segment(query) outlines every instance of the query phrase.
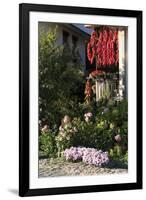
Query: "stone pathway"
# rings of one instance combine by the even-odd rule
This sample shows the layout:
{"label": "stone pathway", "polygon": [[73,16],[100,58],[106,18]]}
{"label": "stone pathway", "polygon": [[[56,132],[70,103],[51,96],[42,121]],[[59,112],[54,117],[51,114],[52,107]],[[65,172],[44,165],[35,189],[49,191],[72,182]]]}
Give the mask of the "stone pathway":
{"label": "stone pathway", "polygon": [[109,167],[100,168],[92,165],[88,165],[82,162],[73,162],[75,163],[65,161],[60,159],[40,159],[39,162],[39,177],[45,177],[52,176],[50,177],[65,176],[76,176],[74,175],[82,176],[89,175],[114,174],[120,174],[127,173],[128,171],[127,169],[119,168],[107,168]]}

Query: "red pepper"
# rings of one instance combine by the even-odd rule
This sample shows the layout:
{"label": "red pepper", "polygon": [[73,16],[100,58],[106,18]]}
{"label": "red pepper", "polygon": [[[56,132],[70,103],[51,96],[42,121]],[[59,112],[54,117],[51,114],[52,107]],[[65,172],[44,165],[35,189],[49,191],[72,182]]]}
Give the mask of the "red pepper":
{"label": "red pepper", "polygon": [[92,90],[90,82],[88,79],[85,86],[85,91],[86,97],[91,97],[91,88]]}
{"label": "red pepper", "polygon": [[95,58],[98,66],[102,66],[103,67],[113,65],[113,64],[118,65],[119,61],[119,45],[118,36],[118,32],[119,31],[110,29],[110,28],[105,27],[101,29],[100,28],[98,35],[99,33],[99,37],[97,39],[97,34],[94,30],[93,33],[92,32],[91,37],[87,47],[87,55],[90,62],[92,64]]}

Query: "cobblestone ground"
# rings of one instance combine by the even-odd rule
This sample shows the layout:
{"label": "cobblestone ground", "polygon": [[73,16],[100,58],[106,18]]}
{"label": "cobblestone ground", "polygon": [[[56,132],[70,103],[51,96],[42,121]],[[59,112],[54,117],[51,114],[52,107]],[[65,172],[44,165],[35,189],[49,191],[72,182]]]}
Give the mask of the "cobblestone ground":
{"label": "cobblestone ground", "polygon": [[82,176],[89,175],[114,174],[120,174],[127,173],[128,171],[127,169],[121,168],[112,168],[107,167],[101,168],[94,166],[88,165],[81,162],[75,162],[73,163],[58,159],[40,159],[39,162],[39,177],[45,177],[52,176],[50,177],[61,176],[76,176],[74,175]]}

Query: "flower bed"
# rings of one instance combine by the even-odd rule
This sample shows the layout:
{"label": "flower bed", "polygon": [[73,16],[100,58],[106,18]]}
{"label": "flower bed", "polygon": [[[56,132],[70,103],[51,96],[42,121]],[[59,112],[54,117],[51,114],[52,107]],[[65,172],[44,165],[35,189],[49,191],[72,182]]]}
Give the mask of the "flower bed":
{"label": "flower bed", "polygon": [[70,149],[66,149],[64,152],[64,157],[65,155],[66,160],[73,161],[80,161],[80,160],[87,164],[94,165],[99,167],[105,165],[106,163],[107,165],[109,161],[108,152],[104,152],[100,150],[98,151],[97,149],[93,148],[77,147],[71,147]]}
{"label": "flower bed", "polygon": [[[99,102],[98,107],[94,108],[91,104],[91,107],[83,107],[81,113],[80,117],[75,117],[72,119],[66,115],[61,121],[61,125],[52,130],[49,126],[45,126],[41,129],[39,139],[39,148],[42,154],[49,158],[54,157],[61,157],[65,155],[66,159],[72,161],[76,161],[80,160],[84,162],[99,166],[104,163],[101,157],[101,161],[101,162],[97,161],[100,160],[100,158],[96,155],[100,152],[102,156],[108,156],[105,154],[106,150],[111,161],[113,160],[120,161],[127,164],[128,160],[128,141],[127,134],[128,136],[127,127],[127,100],[118,101],[112,100],[105,102],[107,100]],[[97,151],[97,149],[102,149],[103,152]],[[84,149],[84,155],[82,154]],[[105,161],[106,164],[106,158]]]}

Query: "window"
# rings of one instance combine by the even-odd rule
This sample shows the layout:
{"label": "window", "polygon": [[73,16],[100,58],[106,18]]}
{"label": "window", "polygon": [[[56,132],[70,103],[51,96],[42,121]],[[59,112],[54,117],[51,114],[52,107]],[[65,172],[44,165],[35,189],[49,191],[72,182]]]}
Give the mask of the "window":
{"label": "window", "polygon": [[67,31],[63,31],[63,44],[68,44],[69,33]]}
{"label": "window", "polygon": [[73,49],[75,49],[77,46],[78,38],[77,37],[73,35],[72,38]]}

